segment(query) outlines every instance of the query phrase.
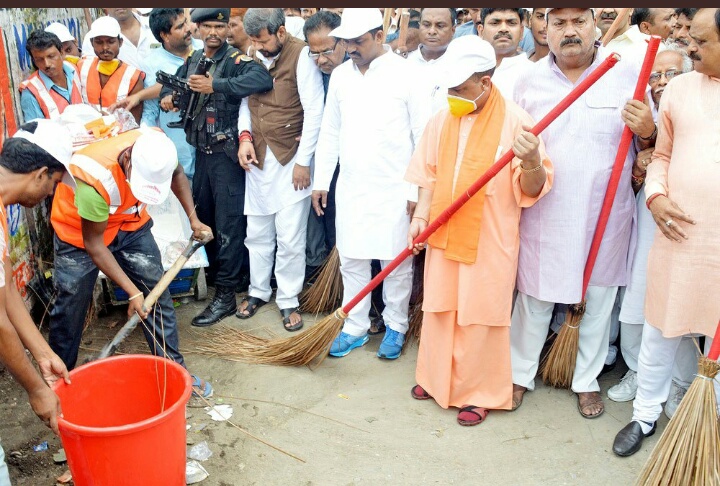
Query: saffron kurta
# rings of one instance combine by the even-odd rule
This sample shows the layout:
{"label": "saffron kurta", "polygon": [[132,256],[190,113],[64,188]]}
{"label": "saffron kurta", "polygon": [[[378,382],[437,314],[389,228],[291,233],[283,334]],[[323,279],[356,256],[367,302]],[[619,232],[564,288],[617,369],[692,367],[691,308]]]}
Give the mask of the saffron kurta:
{"label": "saffron kurta", "polygon": [[[444,250],[428,247],[426,256],[423,309],[424,316],[416,374],[417,382],[444,408],[469,404],[495,409],[511,409],[512,381],[510,359],[509,331],[512,300],[518,258],[520,209],[530,206],[550,189],[552,182],[552,166],[541,143],[540,149],[548,179],[539,196],[533,199],[521,193],[519,161],[517,157],[486,185],[477,255],[474,265],[444,259]],[[406,174],[406,180],[434,191],[442,128],[449,111],[443,110],[434,116],[428,124]],[[496,158],[510,149],[523,124],[534,125],[532,118],[510,100],[506,100],[506,112]],[[475,116],[470,114],[461,120],[456,167],[461,164]]]}
{"label": "saffron kurta", "polygon": [[659,133],[652,162],[648,167],[645,192],[647,197],[657,193],[665,194],[696,221],[695,225],[675,220],[688,235],[688,239],[680,243],[669,240],[657,229],[648,262],[647,289],[645,304],[645,315],[648,323],[661,330],[664,337],[673,337],[696,332],[713,337],[720,315],[720,80],[694,71],[674,78],[667,86],[661,99],[658,121]]}

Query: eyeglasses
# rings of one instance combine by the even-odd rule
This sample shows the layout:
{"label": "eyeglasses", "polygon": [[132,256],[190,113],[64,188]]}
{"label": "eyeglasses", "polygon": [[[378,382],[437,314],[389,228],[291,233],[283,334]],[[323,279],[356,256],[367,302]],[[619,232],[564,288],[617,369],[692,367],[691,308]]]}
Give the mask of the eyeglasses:
{"label": "eyeglasses", "polygon": [[311,51],[308,51],[308,55],[312,60],[316,60],[321,56],[329,57],[333,54],[334,54],[336,47],[337,49],[338,41],[336,41],[335,44],[332,49],[329,49],[325,51],[319,53],[315,53]]}
{"label": "eyeglasses", "polygon": [[664,72],[654,72],[650,74],[649,79],[649,83],[658,83],[664,74],[668,81],[681,73],[681,71],[676,69],[670,69]]}

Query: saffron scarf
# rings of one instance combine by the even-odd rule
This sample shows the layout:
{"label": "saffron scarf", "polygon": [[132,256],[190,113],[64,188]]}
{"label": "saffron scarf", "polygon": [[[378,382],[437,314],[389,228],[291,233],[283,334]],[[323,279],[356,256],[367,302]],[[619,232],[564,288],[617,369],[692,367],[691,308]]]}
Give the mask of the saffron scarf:
{"label": "saffron scarf", "polygon": [[[443,125],[440,136],[440,150],[436,172],[437,179],[431,205],[430,219],[434,220],[460,195],[464,193],[495,161],[505,116],[505,101],[496,87],[492,84],[487,102],[474,121],[463,156],[456,184],[453,191],[453,183],[457,158],[460,126],[462,118],[448,115]],[[485,188],[482,188],[442,226],[428,239],[429,244],[436,248],[445,250],[444,258],[472,265],[476,259],[482,215],[485,198]]]}

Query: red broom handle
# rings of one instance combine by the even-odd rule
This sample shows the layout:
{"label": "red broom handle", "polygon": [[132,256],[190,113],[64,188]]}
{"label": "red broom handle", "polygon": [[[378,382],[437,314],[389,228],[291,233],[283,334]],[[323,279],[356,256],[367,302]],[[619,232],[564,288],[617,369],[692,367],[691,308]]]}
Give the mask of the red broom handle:
{"label": "red broom handle", "polygon": [[[621,176],[625,160],[633,138],[633,134],[629,127],[625,124],[603,202],[584,271],[582,295],[582,300],[584,299],[598,254],[599,250],[609,218]],[[643,100],[656,54],[662,39],[658,36],[650,36],[647,49],[641,71],[635,89],[633,99],[639,101]]]}
{"label": "red broom handle", "polygon": [[716,362],[720,356],[720,320],[716,329],[716,330],[711,347],[708,354],[708,358]]}
{"label": "red broom handle", "polygon": [[[475,194],[506,165],[515,157],[514,151],[510,150],[502,156],[477,180],[469,187],[465,194],[461,195],[420,233],[413,242],[415,244],[424,242]],[[548,126],[611,68],[621,59],[617,53],[612,53],[594,70],[581,82],[542,119],[529,131],[536,136]],[[412,250],[406,248],[375,277],[350,301],[341,309],[346,315],[384,279],[408,257],[412,254]]]}

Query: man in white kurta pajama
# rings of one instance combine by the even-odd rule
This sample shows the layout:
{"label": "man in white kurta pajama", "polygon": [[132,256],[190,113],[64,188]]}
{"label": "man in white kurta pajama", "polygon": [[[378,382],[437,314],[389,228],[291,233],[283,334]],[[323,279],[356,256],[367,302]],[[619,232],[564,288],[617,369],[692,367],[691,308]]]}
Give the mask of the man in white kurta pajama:
{"label": "man in white kurta pajama", "polygon": [[[370,280],[372,259],[379,259],[383,267],[405,248],[410,219],[407,200],[412,197],[411,187],[403,178],[415,145],[420,138],[429,114],[428,97],[414,87],[418,85],[412,64],[405,59],[390,52],[389,47],[382,44],[382,17],[378,9],[345,9],[340,27],[329,34],[343,40],[351,59],[335,69],[331,78],[315,158],[315,176],[313,188],[313,207],[321,215],[323,195],[327,193],[336,163],[339,157],[340,171],[336,189],[336,214],[337,246],[340,257],[344,289],[343,305],[350,301]],[[385,304],[383,317],[387,329],[377,356],[391,360],[399,356],[408,324],[408,309],[412,283],[412,259],[408,258],[384,280],[383,297]],[[330,356],[343,356],[368,342],[370,297],[368,296],[347,315],[343,330],[331,348]]]}
{"label": "man in white kurta pajama", "polygon": [[[638,64],[619,62],[542,133],[548,154],[555,166],[554,190],[532,207],[523,210],[520,227],[520,247],[517,282],[518,294],[512,317],[511,342],[515,407],[519,406],[525,389],[532,390],[540,356],[555,303],[573,304],[581,301],[584,268],[623,128],[621,112],[627,101],[632,98],[639,71]],[[597,380],[607,354],[610,315],[618,287],[627,283],[627,269],[635,204],[630,182],[633,154],[628,154],[624,163],[623,172],[586,295],[587,305],[580,327],[579,350],[571,389],[578,394],[578,407],[585,418],[598,417],[604,410]],[[548,9],[548,40],[551,54],[530,68],[524,82],[515,86],[515,101],[538,121],[611,53],[594,43],[594,29],[591,9]],[[573,62],[583,56],[587,59],[584,63]]]}

